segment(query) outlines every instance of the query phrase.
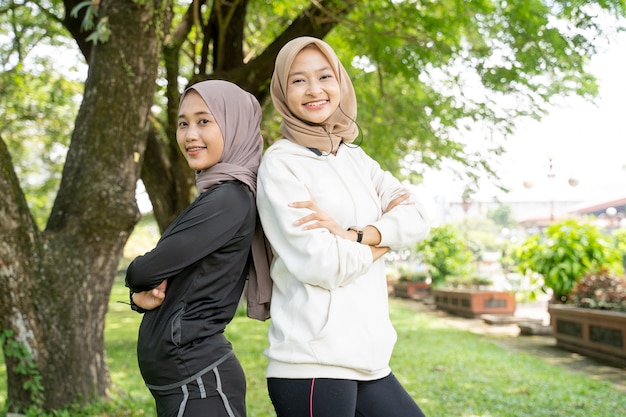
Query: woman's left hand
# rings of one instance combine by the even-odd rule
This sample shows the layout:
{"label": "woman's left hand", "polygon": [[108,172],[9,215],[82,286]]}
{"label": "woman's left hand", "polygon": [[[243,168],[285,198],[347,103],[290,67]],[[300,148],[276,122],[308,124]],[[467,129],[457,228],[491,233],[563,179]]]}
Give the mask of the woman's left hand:
{"label": "woman's left hand", "polygon": [[412,205],[414,203],[411,203],[409,199],[410,199],[411,195],[407,192],[402,194],[391,201],[383,212],[383,214],[385,214],[389,212],[395,207],[402,204]]}

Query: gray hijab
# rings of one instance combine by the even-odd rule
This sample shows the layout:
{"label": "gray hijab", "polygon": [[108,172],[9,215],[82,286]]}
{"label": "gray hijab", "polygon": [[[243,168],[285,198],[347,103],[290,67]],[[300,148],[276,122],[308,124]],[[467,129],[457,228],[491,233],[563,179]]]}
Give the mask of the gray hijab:
{"label": "gray hijab", "polygon": [[193,85],[186,90],[181,97],[181,101],[190,90],[198,92],[207,105],[220,128],[224,139],[224,149],[222,157],[218,163],[208,169],[196,172],[196,184],[199,192],[205,191],[212,186],[218,183],[229,180],[236,179],[247,185],[256,196],[256,177],[262,154],[263,146],[263,141],[260,130],[260,123],[262,115],[261,107],[255,97],[232,83],[221,80],[208,80]]}
{"label": "gray hijab", "polygon": [[[224,138],[224,149],[221,160],[212,167],[196,173],[196,183],[198,190],[202,193],[212,186],[221,182],[236,179],[247,185],[256,197],[256,180],[263,149],[263,141],[260,130],[262,113],[260,105],[255,97],[232,83],[220,80],[208,80],[193,85],[186,90],[181,97],[181,102],[189,90],[198,92],[207,105],[221,130]],[[247,315],[252,318],[262,320],[269,318],[269,309],[272,286],[269,270],[271,259],[271,251],[257,216],[257,222],[251,250],[252,260],[249,267],[247,296],[248,302]]]}

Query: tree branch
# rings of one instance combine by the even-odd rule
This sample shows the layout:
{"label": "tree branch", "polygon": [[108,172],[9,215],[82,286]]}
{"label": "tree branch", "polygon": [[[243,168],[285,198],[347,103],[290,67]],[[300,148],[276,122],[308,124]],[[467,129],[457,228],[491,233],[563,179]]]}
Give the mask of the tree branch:
{"label": "tree branch", "polygon": [[86,62],[89,62],[89,58],[93,45],[91,42],[87,41],[88,33],[82,30],[81,25],[86,12],[85,8],[81,9],[75,18],[70,15],[73,8],[83,1],[81,0],[65,0],[63,1],[65,8],[65,15],[62,23],[64,26],[70,33],[76,42],[84,57]]}
{"label": "tree branch", "polygon": [[316,0],[297,17],[261,54],[246,64],[238,66],[225,74],[221,74],[256,96],[259,101],[263,102],[269,92],[269,80],[273,72],[275,58],[282,47],[289,41],[300,36],[310,36],[323,38],[349,14],[361,1],[357,0],[340,1],[334,0]]}
{"label": "tree branch", "polygon": [[[18,233],[18,229],[27,229],[30,235],[34,234],[37,229],[36,223],[27,204],[25,196],[21,187],[7,146],[3,139],[0,136],[0,187],[3,191],[0,194],[0,227],[0,235],[3,236],[3,240],[11,234]],[[0,263],[4,254],[0,252]]]}

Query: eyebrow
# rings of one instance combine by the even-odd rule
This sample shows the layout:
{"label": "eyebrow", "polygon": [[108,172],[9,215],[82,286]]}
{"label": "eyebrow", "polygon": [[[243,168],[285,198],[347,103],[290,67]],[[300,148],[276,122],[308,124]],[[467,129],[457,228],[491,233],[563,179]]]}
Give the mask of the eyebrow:
{"label": "eyebrow", "polygon": [[329,66],[325,66],[325,67],[318,69],[317,69],[310,71],[298,71],[292,72],[288,74],[288,77],[291,77],[296,75],[300,75],[304,74],[308,72],[317,72],[332,71],[332,68]]}
{"label": "eyebrow", "polygon": [[[212,113],[211,112],[203,111],[199,111],[192,114],[192,116],[195,116],[208,115],[212,117],[214,117]],[[186,117],[184,114],[179,114],[178,116],[178,120],[179,119]]]}

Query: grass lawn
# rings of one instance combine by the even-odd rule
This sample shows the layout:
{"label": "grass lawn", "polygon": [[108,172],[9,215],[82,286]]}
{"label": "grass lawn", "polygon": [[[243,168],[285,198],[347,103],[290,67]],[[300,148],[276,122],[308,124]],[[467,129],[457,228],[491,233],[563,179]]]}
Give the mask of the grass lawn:
{"label": "grass lawn", "polygon": [[[394,372],[429,417],[613,417],[624,414],[626,407],[626,396],[607,382],[594,380],[581,374],[568,371],[528,354],[514,352],[497,345],[487,337],[456,329],[431,316],[415,312],[392,301],[391,314],[399,335],[392,362]],[[112,417],[154,417],[152,398],[144,386],[136,364],[135,345],[137,330],[141,316],[117,301],[127,301],[127,292],[119,279],[113,289],[105,333],[107,356],[112,382],[110,404],[92,406],[87,410],[56,413],[54,417],[84,417],[89,416]],[[267,394],[264,376],[266,361],[263,353],[266,343],[267,324],[247,319],[241,312],[229,326],[228,335],[246,372],[248,383],[248,417],[270,417],[275,415]],[[0,368],[0,405],[6,398],[6,380],[3,364]]]}

